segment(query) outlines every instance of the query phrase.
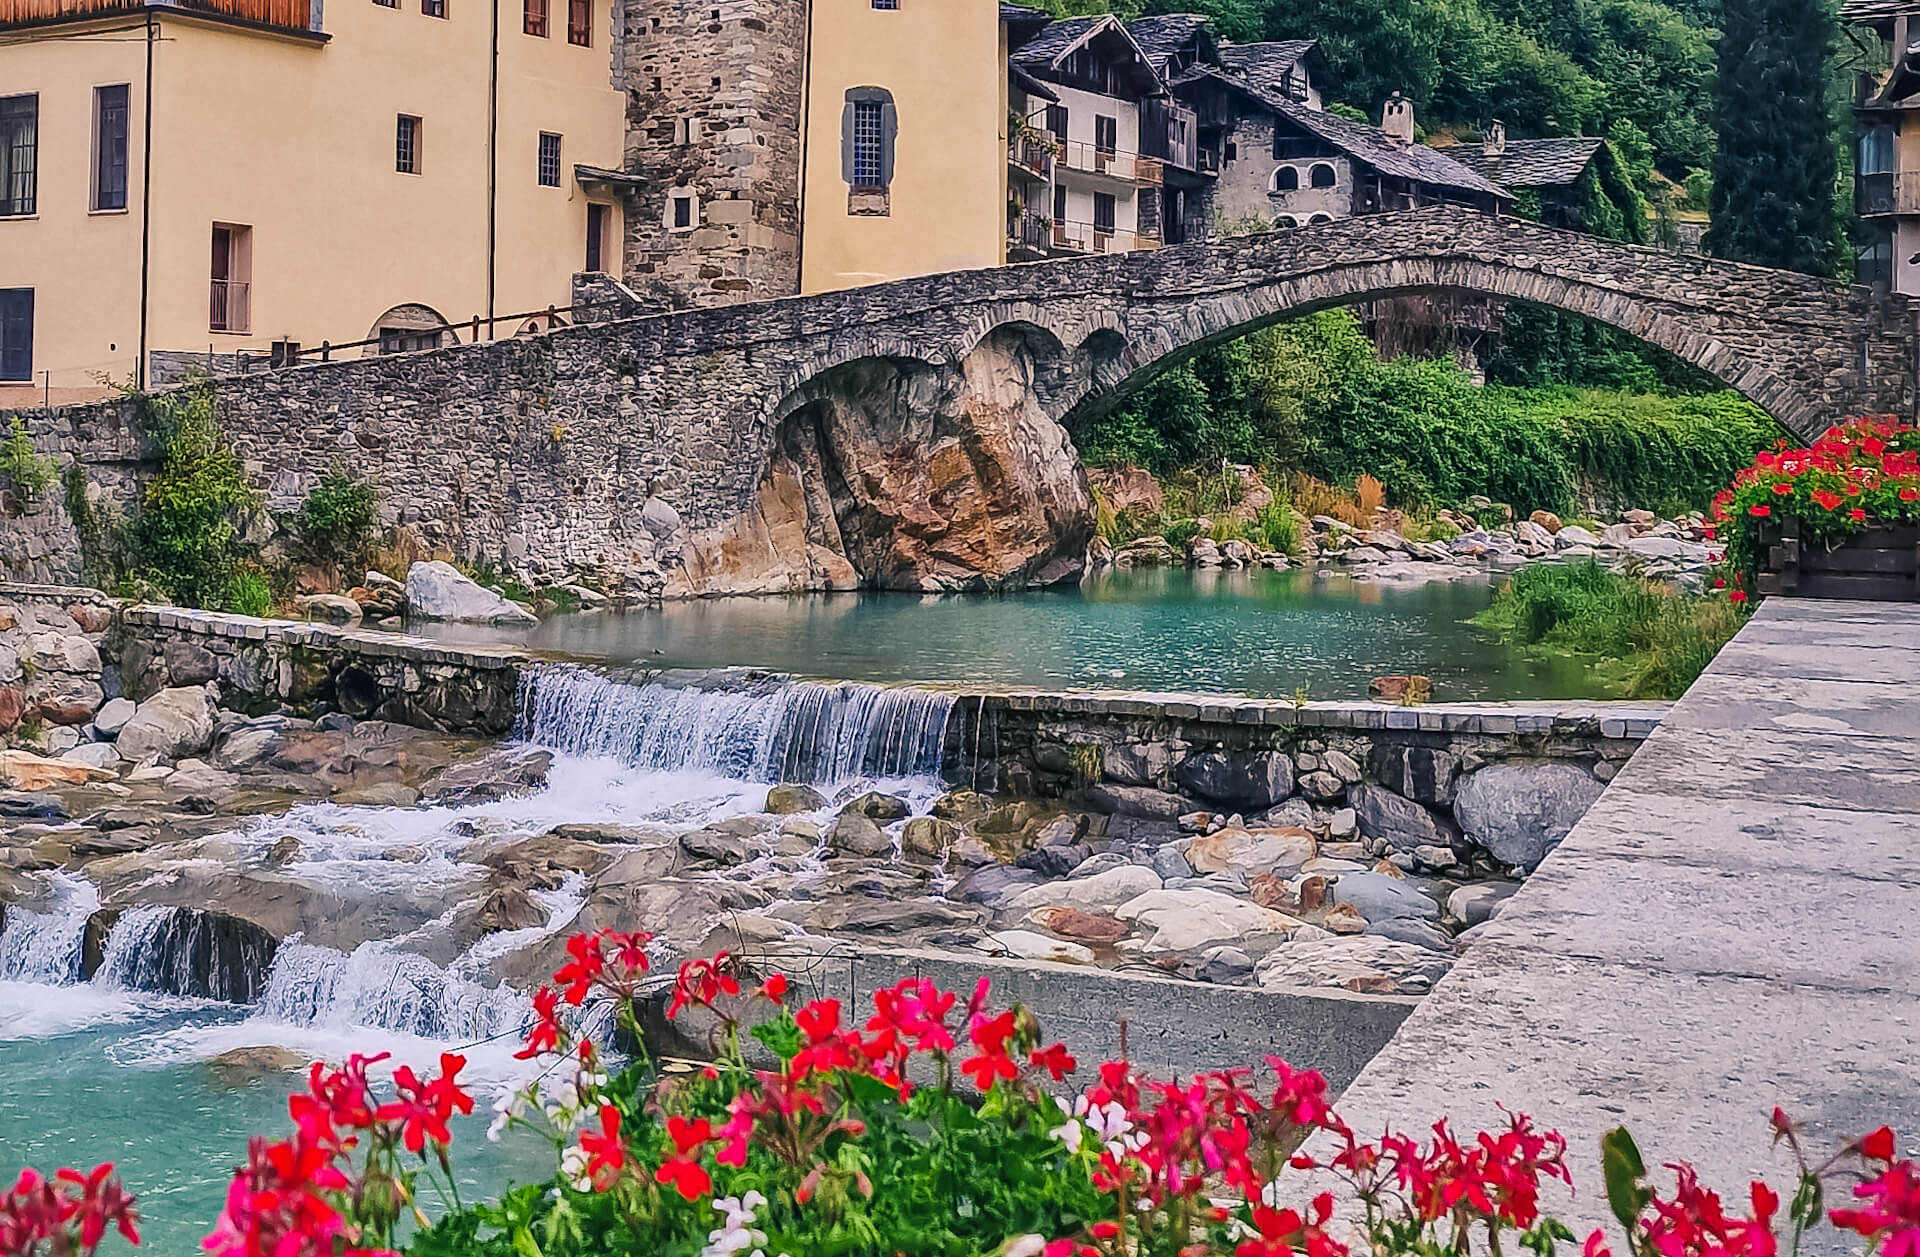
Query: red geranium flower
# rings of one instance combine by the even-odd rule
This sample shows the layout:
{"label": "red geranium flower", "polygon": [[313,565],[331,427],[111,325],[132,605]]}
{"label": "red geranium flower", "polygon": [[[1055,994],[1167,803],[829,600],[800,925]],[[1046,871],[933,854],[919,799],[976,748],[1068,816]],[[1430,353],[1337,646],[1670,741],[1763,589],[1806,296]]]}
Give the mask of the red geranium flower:
{"label": "red geranium flower", "polygon": [[1771,508],[1763,504],[1756,504],[1749,507],[1749,514],[1756,517],[1768,517],[1771,513]]}

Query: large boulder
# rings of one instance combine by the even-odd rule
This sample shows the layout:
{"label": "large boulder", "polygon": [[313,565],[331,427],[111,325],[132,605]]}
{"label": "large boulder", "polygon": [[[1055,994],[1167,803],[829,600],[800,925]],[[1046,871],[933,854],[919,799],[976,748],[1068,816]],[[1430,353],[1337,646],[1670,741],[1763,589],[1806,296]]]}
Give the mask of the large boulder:
{"label": "large boulder", "polygon": [[1019,893],[1007,906],[1012,912],[1028,912],[1061,905],[1084,909],[1110,909],[1161,888],[1163,879],[1151,869],[1135,865],[1127,865],[1089,876],[1034,886]]}
{"label": "large boulder", "polygon": [[1220,891],[1198,888],[1150,891],[1120,905],[1113,914],[1122,921],[1130,921],[1153,931],[1143,950],[1149,955],[1195,951],[1216,945],[1286,935],[1300,924],[1296,919]]}
{"label": "large boulder", "polygon": [[1371,924],[1399,918],[1433,918],[1439,915],[1439,904],[1405,879],[1374,872],[1342,873],[1331,887],[1334,903],[1349,905]]}
{"label": "large boulder", "polygon": [[415,562],[409,569],[406,582],[406,595],[409,614],[420,619],[498,625],[530,625],[539,621],[530,611],[479,585],[445,561]]}
{"label": "large boulder", "polygon": [[1292,793],[1294,785],[1294,766],[1285,752],[1268,751],[1255,753],[1206,752],[1188,757],[1177,769],[1178,779],[1189,791],[1205,799],[1237,809],[1262,810],[1282,801]]}
{"label": "large boulder", "polygon": [[1348,793],[1348,800],[1356,815],[1362,833],[1369,837],[1385,839],[1396,850],[1410,852],[1419,846],[1449,846],[1452,836],[1451,827],[1443,819],[1419,804],[1382,787],[1364,784],[1352,787]]}
{"label": "large boulder", "polygon": [[1453,812],[1466,834],[1504,864],[1531,870],[1553,849],[1600,795],[1604,785],[1582,766],[1552,761],[1500,763],[1475,772],[1460,783]]}
{"label": "large boulder", "polygon": [[25,792],[39,792],[61,787],[84,785],[92,782],[113,780],[117,773],[77,760],[44,758],[23,750],[0,750],[0,787]]}
{"label": "large boulder", "polygon": [[1232,872],[1249,879],[1262,873],[1290,877],[1316,855],[1316,843],[1305,829],[1288,827],[1268,829],[1225,828],[1210,834],[1187,839],[1179,845],[1180,852],[1193,869],[1203,873]]}
{"label": "large boulder", "polygon": [[133,716],[122,729],[116,742],[123,758],[137,761],[153,757],[174,760],[203,753],[212,745],[216,728],[213,704],[206,690],[196,685],[166,689],[139,704]]}
{"label": "large boulder", "polygon": [[1425,947],[1376,935],[1357,935],[1345,937],[1321,937],[1295,939],[1275,950],[1259,963],[1256,974],[1259,985],[1267,991],[1306,987],[1334,987],[1359,992],[1389,994],[1423,994],[1449,970],[1452,959]]}

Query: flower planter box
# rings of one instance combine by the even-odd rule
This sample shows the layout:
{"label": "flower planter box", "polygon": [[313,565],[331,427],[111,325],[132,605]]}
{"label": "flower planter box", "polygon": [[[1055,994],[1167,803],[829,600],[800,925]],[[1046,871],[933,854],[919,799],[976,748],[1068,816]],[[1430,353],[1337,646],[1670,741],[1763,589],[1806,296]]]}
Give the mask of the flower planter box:
{"label": "flower planter box", "polygon": [[1765,569],[1756,574],[1759,593],[1775,596],[1892,601],[1920,601],[1920,526],[1875,524],[1837,543],[1799,536],[1797,521],[1788,519],[1762,533]]}

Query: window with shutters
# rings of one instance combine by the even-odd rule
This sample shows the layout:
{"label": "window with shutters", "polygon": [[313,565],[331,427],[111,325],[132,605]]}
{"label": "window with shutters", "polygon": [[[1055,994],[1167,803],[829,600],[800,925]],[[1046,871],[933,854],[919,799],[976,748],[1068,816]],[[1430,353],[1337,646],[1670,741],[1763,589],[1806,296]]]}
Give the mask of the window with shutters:
{"label": "window with shutters", "polygon": [[38,100],[37,93],[0,98],[0,216],[29,216],[36,213],[37,199]]}
{"label": "window with shutters", "polygon": [[33,373],[33,358],[34,290],[29,288],[0,289],[0,381],[31,381]]}
{"label": "window with shutters", "polygon": [[1093,196],[1093,225],[1097,233],[1111,234],[1115,231],[1117,203],[1114,195],[1095,192]]}
{"label": "window with shutters", "polygon": [[251,228],[245,225],[214,223],[211,234],[209,329],[213,331],[242,333],[250,331]]}
{"label": "window with shutters", "polygon": [[122,84],[95,88],[94,149],[94,171],[91,207],[96,212],[120,211],[127,208],[128,157],[129,85]]}

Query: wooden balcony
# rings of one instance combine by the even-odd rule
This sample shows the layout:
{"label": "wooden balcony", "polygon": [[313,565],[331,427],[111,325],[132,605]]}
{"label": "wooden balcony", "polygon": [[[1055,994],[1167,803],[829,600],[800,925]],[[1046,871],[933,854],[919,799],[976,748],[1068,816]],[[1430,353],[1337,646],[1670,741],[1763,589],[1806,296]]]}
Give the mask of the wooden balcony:
{"label": "wooden balcony", "polygon": [[173,13],[224,20],[246,25],[316,34],[312,0],[0,0],[0,29],[94,20],[153,11],[162,14]]}

